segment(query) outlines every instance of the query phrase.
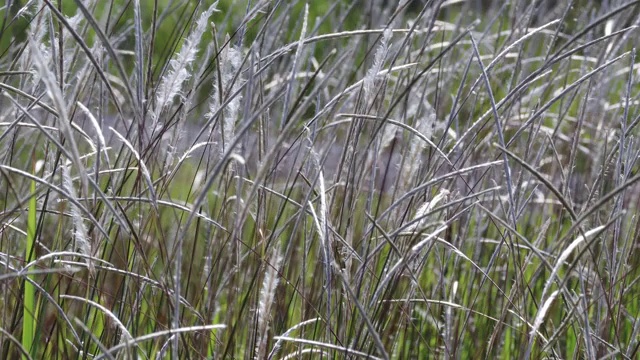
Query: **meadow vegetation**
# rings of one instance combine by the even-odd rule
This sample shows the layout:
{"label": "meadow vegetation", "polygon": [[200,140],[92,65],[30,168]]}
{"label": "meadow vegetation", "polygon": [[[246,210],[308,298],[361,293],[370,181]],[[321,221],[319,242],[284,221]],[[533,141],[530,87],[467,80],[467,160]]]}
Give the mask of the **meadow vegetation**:
{"label": "meadow vegetation", "polygon": [[534,1],[516,0],[342,1],[100,1],[22,0],[0,6],[0,359],[49,359],[259,359],[364,358],[379,359],[558,358],[575,359],[638,358],[640,343],[639,158],[640,66],[636,62],[640,1]]}

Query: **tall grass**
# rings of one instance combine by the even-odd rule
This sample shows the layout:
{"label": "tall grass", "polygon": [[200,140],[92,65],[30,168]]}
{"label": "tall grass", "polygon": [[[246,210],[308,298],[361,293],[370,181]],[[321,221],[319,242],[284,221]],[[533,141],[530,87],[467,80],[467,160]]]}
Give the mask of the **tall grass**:
{"label": "tall grass", "polygon": [[302,2],[294,1],[52,2],[11,2],[2,8],[0,38],[0,358],[71,359],[165,358],[390,358],[638,358],[640,331],[638,228],[638,124],[640,120],[637,51],[639,1],[494,2],[481,0],[408,2],[368,1]]}

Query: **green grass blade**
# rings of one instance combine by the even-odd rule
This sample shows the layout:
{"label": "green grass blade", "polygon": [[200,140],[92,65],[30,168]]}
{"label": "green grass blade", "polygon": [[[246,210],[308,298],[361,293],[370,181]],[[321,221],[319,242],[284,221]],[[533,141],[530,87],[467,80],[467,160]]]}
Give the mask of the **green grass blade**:
{"label": "green grass blade", "polygon": [[[35,287],[31,282],[25,280],[24,289],[24,299],[23,312],[24,310],[23,322],[22,345],[30,354],[34,354],[34,346],[36,318]],[[28,210],[27,231],[25,262],[27,264],[33,261],[35,257],[35,253],[34,249],[36,234],[36,184],[32,179],[30,190],[31,196],[29,200]],[[35,275],[27,275],[28,279],[34,280]],[[23,359],[28,358],[23,355]]]}

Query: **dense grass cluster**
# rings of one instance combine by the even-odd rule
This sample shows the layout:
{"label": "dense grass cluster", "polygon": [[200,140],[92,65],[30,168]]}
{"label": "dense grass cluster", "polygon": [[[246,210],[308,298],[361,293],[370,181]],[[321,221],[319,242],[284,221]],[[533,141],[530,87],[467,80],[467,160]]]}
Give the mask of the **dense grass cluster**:
{"label": "dense grass cluster", "polygon": [[640,66],[636,60],[640,1],[550,1],[400,1],[220,1],[35,1],[7,2],[0,13],[0,359],[251,358],[257,359],[364,358],[394,359],[453,358],[638,358],[640,343],[639,160]]}

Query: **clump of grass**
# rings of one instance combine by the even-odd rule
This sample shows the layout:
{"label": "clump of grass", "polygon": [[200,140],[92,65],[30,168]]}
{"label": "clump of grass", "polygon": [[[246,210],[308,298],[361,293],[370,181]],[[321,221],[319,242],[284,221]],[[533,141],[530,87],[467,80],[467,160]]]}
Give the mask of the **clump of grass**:
{"label": "clump of grass", "polygon": [[436,1],[420,2],[227,2],[77,2],[66,7],[46,0],[0,8],[5,22],[0,27],[0,226],[0,358],[283,358],[341,357],[383,358],[636,358],[639,349],[637,231],[639,101],[637,47],[638,5],[634,2],[604,2],[581,12],[582,0],[548,6],[547,2]]}

